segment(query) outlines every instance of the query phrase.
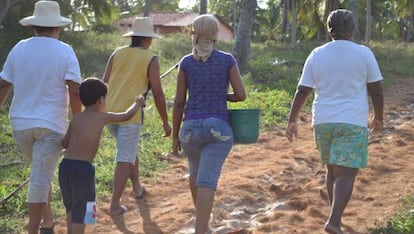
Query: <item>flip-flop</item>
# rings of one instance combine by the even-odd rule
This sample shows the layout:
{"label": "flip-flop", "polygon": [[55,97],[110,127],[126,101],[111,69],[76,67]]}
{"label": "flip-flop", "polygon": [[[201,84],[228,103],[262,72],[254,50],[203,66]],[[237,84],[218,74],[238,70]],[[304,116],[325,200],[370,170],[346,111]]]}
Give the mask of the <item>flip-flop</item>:
{"label": "flip-flop", "polygon": [[113,217],[117,217],[123,215],[127,210],[127,208],[125,206],[121,205],[120,208],[117,209],[117,210],[110,212],[108,212],[109,216]]}
{"label": "flip-flop", "polygon": [[40,234],[54,234],[54,224],[53,226],[49,228],[41,227],[40,226],[39,232],[40,230]]}
{"label": "flip-flop", "polygon": [[133,193],[135,198],[138,199],[142,199],[143,198],[145,193],[146,193],[145,187],[143,186],[142,186],[139,194]]}

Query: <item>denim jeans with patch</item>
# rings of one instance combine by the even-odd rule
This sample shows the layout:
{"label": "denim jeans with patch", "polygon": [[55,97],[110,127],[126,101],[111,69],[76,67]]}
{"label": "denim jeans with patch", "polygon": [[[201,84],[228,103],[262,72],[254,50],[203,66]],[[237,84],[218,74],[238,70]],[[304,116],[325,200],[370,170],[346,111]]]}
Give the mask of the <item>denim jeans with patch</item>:
{"label": "denim jeans with patch", "polygon": [[216,189],[222,167],[233,145],[233,134],[230,124],[224,120],[216,118],[209,118],[205,119],[189,120],[184,121],[180,134],[180,138],[181,146],[188,160],[190,173],[191,176],[196,176],[196,181],[195,185],[209,188]]}

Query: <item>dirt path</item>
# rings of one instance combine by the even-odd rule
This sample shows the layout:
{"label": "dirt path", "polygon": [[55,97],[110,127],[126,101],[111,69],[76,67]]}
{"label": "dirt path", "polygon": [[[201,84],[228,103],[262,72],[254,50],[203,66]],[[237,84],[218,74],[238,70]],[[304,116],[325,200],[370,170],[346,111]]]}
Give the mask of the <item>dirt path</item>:
{"label": "dirt path", "polygon": [[[329,209],[324,181],[324,167],[320,164],[318,154],[313,141],[309,115],[303,117],[299,130],[300,140],[290,144],[283,135],[283,129],[275,129],[261,134],[258,143],[247,145],[236,145],[225,164],[216,195],[210,226],[214,233],[254,233],[323,233],[323,225],[326,221]],[[345,233],[369,233],[367,228],[373,228],[377,224],[383,224],[398,211],[402,204],[404,196],[414,194],[414,181],[412,177],[414,165],[410,160],[414,154],[414,91],[414,78],[395,79],[385,90],[386,104],[386,128],[383,136],[376,139],[370,139],[369,152],[369,168],[360,171],[356,181],[353,196],[345,212],[343,220]],[[159,176],[156,182],[144,181],[148,192],[142,200],[132,198],[130,188],[124,193],[123,202],[129,210],[122,218],[112,218],[106,214],[109,198],[98,198],[98,223],[87,227],[87,233],[145,233],[149,234],[168,233],[192,233],[194,222],[194,211],[188,186],[187,166],[184,159],[172,164],[172,168]],[[66,233],[65,221],[60,220],[56,226],[57,233]]]}

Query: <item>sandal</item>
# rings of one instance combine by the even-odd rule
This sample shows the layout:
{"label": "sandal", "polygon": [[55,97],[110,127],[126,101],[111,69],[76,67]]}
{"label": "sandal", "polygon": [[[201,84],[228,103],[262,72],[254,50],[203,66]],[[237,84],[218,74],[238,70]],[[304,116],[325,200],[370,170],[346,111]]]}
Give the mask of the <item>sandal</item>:
{"label": "sandal", "polygon": [[141,193],[133,193],[134,197],[137,199],[141,199],[143,198],[145,193],[146,193],[145,187],[143,186],[142,185],[140,192]]}
{"label": "sandal", "polygon": [[53,226],[48,228],[42,227],[40,227],[40,234],[54,234],[54,224]]}
{"label": "sandal", "polygon": [[122,204],[118,209],[114,211],[110,211],[108,212],[109,216],[113,217],[117,217],[123,215],[127,210],[128,209],[124,206]]}

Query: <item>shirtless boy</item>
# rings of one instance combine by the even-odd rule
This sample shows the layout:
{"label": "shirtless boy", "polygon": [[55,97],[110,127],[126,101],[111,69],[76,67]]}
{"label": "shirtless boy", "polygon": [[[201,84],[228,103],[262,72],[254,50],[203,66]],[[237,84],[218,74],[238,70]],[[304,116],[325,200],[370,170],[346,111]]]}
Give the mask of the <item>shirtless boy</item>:
{"label": "shirtless boy", "polygon": [[106,101],[107,88],[106,84],[99,79],[95,78],[87,78],[81,84],[79,88],[79,94],[82,103],[85,107],[84,111],[74,116],[71,121],[67,132],[62,142],[62,146],[66,149],[64,158],[60,164],[59,169],[59,183],[67,215],[67,233],[84,233],[86,223],[90,223],[86,216],[86,212],[87,202],[95,202],[95,169],[92,164],[98,149],[103,128],[106,124],[125,121],[133,117],[140,108],[145,105],[145,100],[143,96],[137,97],[131,105],[125,112],[119,113],[104,112]]}

